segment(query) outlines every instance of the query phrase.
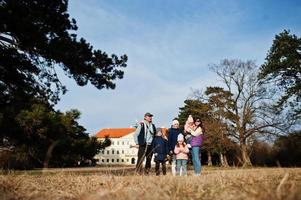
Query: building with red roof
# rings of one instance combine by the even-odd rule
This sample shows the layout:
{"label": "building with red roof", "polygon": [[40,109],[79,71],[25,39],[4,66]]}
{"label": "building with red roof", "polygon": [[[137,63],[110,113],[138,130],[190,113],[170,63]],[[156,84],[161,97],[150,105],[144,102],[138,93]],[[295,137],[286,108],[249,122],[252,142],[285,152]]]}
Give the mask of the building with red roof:
{"label": "building with red roof", "polygon": [[136,164],[137,158],[138,149],[135,146],[134,138],[135,128],[106,128],[97,132],[95,136],[100,140],[104,140],[107,136],[112,141],[111,145],[103,150],[98,154],[94,157],[98,160],[97,164],[123,165],[132,165]]}
{"label": "building with red roof", "polygon": [[[112,141],[111,145],[103,150],[98,154],[94,158],[98,160],[97,164],[101,164],[120,165],[132,165],[136,164],[137,159],[138,149],[135,144],[134,138],[135,128],[106,128],[97,132],[95,136],[100,140],[104,140],[107,136]],[[167,135],[167,129],[163,127],[162,131],[164,135]]]}

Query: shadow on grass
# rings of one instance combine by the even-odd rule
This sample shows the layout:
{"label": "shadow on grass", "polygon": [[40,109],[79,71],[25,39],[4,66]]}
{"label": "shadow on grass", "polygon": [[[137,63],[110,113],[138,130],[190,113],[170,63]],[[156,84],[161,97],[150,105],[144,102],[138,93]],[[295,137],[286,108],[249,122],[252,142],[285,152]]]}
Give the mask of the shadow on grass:
{"label": "shadow on grass", "polygon": [[2,170],[1,169],[0,174],[5,175],[34,175],[32,176],[47,175],[61,174],[76,175],[92,175],[90,174],[97,175],[104,175],[123,176],[134,175],[135,173],[135,168],[133,167],[112,167],[108,166],[106,167],[98,167],[78,168],[46,168],[42,169],[26,170]]}

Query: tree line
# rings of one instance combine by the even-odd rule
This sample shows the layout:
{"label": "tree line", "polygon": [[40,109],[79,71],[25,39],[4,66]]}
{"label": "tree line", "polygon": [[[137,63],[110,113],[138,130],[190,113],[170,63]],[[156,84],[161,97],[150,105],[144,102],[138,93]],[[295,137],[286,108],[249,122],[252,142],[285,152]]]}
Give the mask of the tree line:
{"label": "tree line", "polygon": [[211,164],[212,153],[217,155],[220,164],[227,166],[229,157],[237,165],[249,166],[253,164],[264,165],[300,165],[301,151],[301,140],[300,136],[301,122],[301,39],[285,30],[276,36],[270,49],[263,65],[258,67],[253,60],[243,61],[236,59],[233,60],[225,59],[218,64],[211,65],[210,68],[220,79],[224,86],[217,86],[207,87],[205,91],[197,90],[193,90],[192,97],[184,102],[184,106],[180,108],[179,119],[182,125],[190,114],[203,120],[207,130],[205,138],[204,149],[207,153],[208,163]]}

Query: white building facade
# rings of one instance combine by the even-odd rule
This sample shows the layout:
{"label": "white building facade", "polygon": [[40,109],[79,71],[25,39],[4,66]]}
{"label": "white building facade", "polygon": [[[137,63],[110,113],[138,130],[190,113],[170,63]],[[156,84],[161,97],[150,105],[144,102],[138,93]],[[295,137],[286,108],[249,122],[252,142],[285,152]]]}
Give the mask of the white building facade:
{"label": "white building facade", "polygon": [[104,165],[104,164],[115,165],[135,165],[137,161],[138,148],[132,146],[135,146],[134,137],[135,129],[131,128],[123,128],[121,129],[104,129],[97,133],[96,136],[99,140],[104,140],[106,136],[108,136],[112,142],[110,146],[101,151],[100,152],[100,153],[95,156],[95,159],[98,159],[97,164]]}

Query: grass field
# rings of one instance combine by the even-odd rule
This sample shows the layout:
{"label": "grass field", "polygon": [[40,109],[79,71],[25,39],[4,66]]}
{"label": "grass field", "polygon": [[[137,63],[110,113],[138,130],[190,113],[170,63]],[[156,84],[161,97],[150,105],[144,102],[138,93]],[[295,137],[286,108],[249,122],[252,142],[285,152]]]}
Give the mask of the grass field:
{"label": "grass field", "polygon": [[136,176],[132,168],[97,168],[63,169],[38,170],[28,171],[18,171],[0,175],[0,199],[83,199],[91,200],[102,199],[188,199],[221,199],[225,200],[230,199],[286,199],[290,200],[295,199],[301,199],[301,168],[252,168],[248,169],[230,168],[203,168],[202,175],[198,177],[193,176],[190,170],[188,177],[173,177],[170,172],[167,176],[154,177],[154,172],[148,176]]}

